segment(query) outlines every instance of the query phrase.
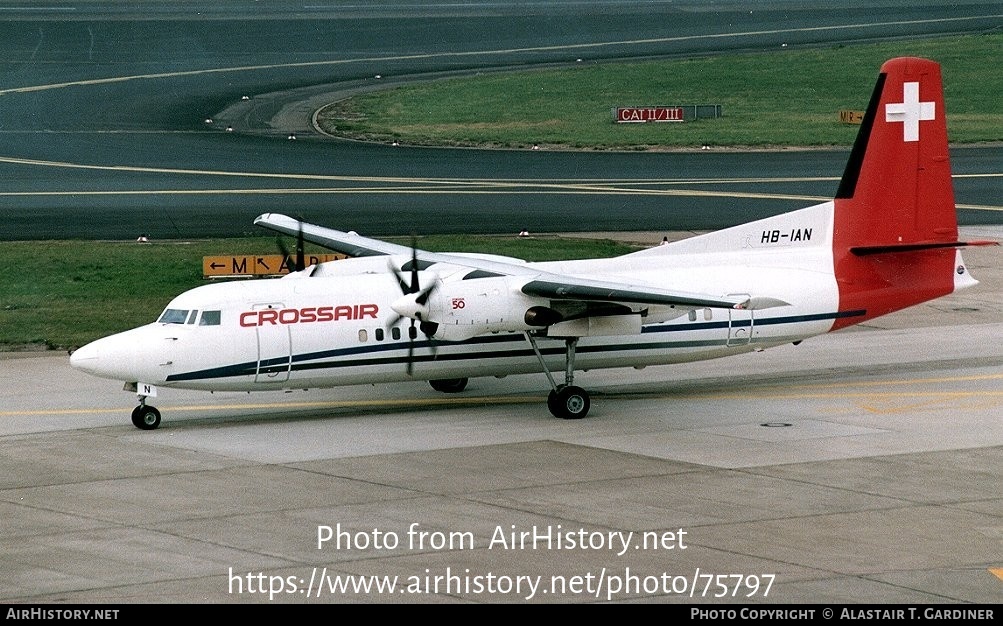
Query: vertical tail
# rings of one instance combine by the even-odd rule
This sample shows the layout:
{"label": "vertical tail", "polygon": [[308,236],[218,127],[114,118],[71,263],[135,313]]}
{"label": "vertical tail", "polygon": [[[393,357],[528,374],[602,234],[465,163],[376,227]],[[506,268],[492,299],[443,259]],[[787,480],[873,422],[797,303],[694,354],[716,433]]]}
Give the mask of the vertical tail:
{"label": "vertical tail", "polygon": [[841,311],[849,315],[837,321],[834,330],[951,293],[957,288],[976,283],[967,274],[956,248],[967,244],[959,242],[951,175],[940,65],[930,60],[915,58],[895,58],[884,63],[834,202],[833,254]]}

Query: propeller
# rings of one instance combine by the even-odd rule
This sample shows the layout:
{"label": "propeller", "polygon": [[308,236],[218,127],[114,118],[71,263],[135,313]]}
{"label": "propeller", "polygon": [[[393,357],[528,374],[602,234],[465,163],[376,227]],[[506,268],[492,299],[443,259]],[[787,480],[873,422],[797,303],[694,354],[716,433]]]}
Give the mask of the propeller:
{"label": "propeller", "polygon": [[[430,297],[437,288],[437,281],[433,281],[428,287],[422,288],[419,281],[419,264],[415,239],[412,236],[412,257],[410,263],[409,278],[396,268],[392,261],[388,261],[388,267],[396,278],[403,295],[395,304],[394,308],[396,315],[388,321],[387,327],[393,327],[405,317],[409,318],[408,338],[409,342],[407,364],[407,375],[411,375],[413,371],[414,357],[414,342],[417,337],[416,322],[420,322],[417,327],[429,338],[435,331],[438,325],[423,318],[427,313],[427,304]],[[435,348],[434,343],[431,347],[434,359],[435,353]],[[409,300],[406,296],[415,295]]]}
{"label": "propeller", "polygon": [[[420,290],[418,272],[418,267],[417,250],[415,246],[415,240],[412,238],[412,258],[410,263],[411,269],[410,281],[406,281],[403,275],[397,269],[392,262],[388,261],[388,267],[395,276],[402,291],[402,293],[406,295],[419,292]],[[399,314],[394,323],[400,320],[401,316]]]}
{"label": "propeller", "polygon": [[305,258],[303,228],[303,223],[301,219],[298,220],[298,232],[296,240],[295,262],[293,257],[285,246],[281,236],[277,236],[277,244],[285,260],[284,262],[291,273],[305,269]]}

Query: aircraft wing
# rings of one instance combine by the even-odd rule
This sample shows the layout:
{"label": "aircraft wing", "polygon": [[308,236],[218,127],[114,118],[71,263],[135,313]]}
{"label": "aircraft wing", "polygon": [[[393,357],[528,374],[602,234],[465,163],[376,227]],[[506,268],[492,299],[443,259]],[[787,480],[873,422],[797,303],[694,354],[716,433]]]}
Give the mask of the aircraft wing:
{"label": "aircraft wing", "polygon": [[686,308],[745,308],[745,304],[750,300],[746,297],[728,298],[715,298],[706,295],[659,289],[643,286],[630,286],[552,274],[544,274],[522,285],[521,291],[526,294],[558,300],[589,302],[610,302],[655,305],[676,306]]}
{"label": "aircraft wing", "polygon": [[524,294],[556,300],[587,303],[594,302],[673,306],[684,308],[762,308],[785,305],[782,301],[765,298],[727,297],[662,289],[647,286],[601,281],[549,272],[531,266],[503,260],[462,255],[433,253],[362,236],[352,232],[345,232],[306,223],[284,215],[271,213],[261,215],[255,219],[254,224],[291,236],[299,237],[328,249],[354,257],[388,255],[415,256],[422,264],[445,263],[467,267],[494,275],[526,277],[526,282],[520,287]]}
{"label": "aircraft wing", "polygon": [[421,269],[435,263],[443,263],[460,266],[465,266],[501,275],[524,275],[538,273],[522,265],[522,260],[494,255],[476,255],[435,253],[358,235],[357,233],[341,231],[303,222],[281,214],[270,213],[260,215],[254,220],[254,224],[319,245],[327,249],[353,257],[379,256],[384,255],[412,257],[418,259]]}
{"label": "aircraft wing", "polygon": [[281,214],[270,213],[260,215],[254,220],[254,224],[294,237],[300,237],[304,240],[352,257],[387,255],[411,255],[412,251],[409,247],[364,237],[352,232],[345,232],[310,224]]}

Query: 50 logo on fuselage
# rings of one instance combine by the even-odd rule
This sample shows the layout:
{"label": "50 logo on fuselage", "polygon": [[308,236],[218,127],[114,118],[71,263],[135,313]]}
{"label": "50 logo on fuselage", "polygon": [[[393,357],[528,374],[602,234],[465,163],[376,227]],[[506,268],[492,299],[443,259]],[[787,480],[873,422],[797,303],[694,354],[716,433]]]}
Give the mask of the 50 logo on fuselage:
{"label": "50 logo on fuselage", "polygon": [[328,322],[348,320],[376,319],[380,308],[375,304],[356,304],[350,305],[310,307],[277,309],[262,309],[240,313],[239,322],[241,327],[254,327],[266,325],[291,324],[319,322]]}

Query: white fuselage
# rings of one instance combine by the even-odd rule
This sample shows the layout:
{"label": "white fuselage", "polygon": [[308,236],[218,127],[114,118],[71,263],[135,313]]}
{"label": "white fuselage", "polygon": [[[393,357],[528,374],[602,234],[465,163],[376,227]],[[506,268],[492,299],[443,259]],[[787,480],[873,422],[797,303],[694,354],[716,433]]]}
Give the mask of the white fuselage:
{"label": "white fuselage", "polygon": [[[516,330],[487,331],[460,341],[435,340],[418,331],[413,344],[408,333],[413,320],[396,315],[391,305],[401,297],[401,288],[382,256],[327,262],[308,278],[305,272],[276,280],[238,281],[197,287],[173,299],[160,321],[93,342],[72,355],[74,366],[99,376],[167,387],[213,390],[255,390],[322,387],[416,379],[445,379],[541,372],[542,366],[524,332]],[[663,306],[633,307],[632,315],[610,318],[594,317],[566,327],[577,337],[575,370],[677,363],[718,357],[798,341],[830,330],[839,308],[831,251],[831,203],[617,258],[526,264],[528,268],[649,286],[671,285],[675,289],[726,296],[768,294],[782,304],[755,310],[726,308],[678,309]],[[422,272],[423,279],[434,276],[455,293],[464,293],[464,309],[454,324],[469,324],[482,308],[485,326],[507,315],[521,318],[532,297],[507,292],[498,280],[462,281],[450,275],[450,267],[432,267]],[[566,342],[552,334],[537,341],[549,369],[564,371]],[[451,314],[446,310],[439,319],[448,327]]]}

